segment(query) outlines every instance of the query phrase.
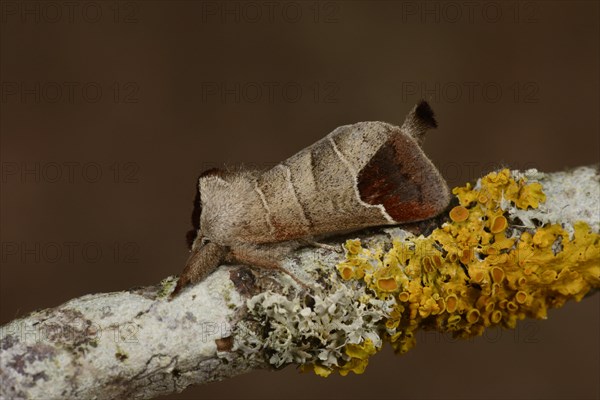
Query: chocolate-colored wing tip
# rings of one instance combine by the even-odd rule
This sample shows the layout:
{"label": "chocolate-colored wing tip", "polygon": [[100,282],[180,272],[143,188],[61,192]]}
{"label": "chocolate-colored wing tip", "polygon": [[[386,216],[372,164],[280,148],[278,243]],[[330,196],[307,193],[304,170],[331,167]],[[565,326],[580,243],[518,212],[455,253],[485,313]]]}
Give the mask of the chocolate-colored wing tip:
{"label": "chocolate-colored wing tip", "polygon": [[430,128],[437,128],[438,126],[437,122],[435,119],[434,113],[428,102],[424,100],[421,100],[416,107],[415,114],[419,122],[426,126]]}
{"label": "chocolate-colored wing tip", "polygon": [[448,201],[448,192],[446,184],[442,177],[415,142],[411,140],[405,135],[400,134],[392,137],[386,142],[380,148],[360,171],[357,178],[357,187],[361,201],[373,205],[382,205],[389,216],[398,223],[415,222],[431,218],[443,211]]}

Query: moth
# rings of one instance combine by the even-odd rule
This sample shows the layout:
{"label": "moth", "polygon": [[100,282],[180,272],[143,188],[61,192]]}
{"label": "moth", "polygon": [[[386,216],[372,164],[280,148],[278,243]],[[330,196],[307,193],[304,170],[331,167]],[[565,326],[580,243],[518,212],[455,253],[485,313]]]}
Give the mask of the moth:
{"label": "moth", "polygon": [[444,210],[450,201],[450,194],[445,181],[421,148],[425,133],[428,129],[438,127],[433,112],[427,102],[422,101],[410,111],[401,127],[382,122],[362,122],[338,127],[326,136],[270,169],[264,170],[230,170],[212,169],[204,172],[199,176],[192,217],[193,229],[188,233],[189,257],[172,296],[180,292],[186,285],[201,281],[222,263],[238,263],[267,268],[279,269],[284,258],[299,247],[318,243],[323,238],[376,226],[404,224],[432,218]]}

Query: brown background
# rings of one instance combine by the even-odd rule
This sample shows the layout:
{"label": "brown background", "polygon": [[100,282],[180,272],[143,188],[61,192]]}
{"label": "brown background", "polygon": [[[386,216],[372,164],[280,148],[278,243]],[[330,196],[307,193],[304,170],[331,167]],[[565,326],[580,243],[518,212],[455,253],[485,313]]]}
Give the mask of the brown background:
{"label": "brown background", "polygon": [[[441,127],[430,133],[425,148],[452,186],[460,184],[500,165],[549,171],[599,162],[599,7],[597,2],[396,2],[339,2],[227,3],[186,1],[86,2],[74,8],[65,2],[2,1],[1,40],[1,185],[1,322],[89,293],[121,290],[138,285],[151,285],[171,274],[178,274],[186,258],[184,235],[188,227],[196,175],[205,168],[232,162],[266,166],[282,160],[340,125],[365,120],[381,120],[400,124],[406,112],[422,97],[430,100]],[[552,312],[548,321],[524,321],[516,331],[497,331],[465,343],[431,333],[420,336],[417,348],[400,358],[388,348],[373,358],[365,374],[324,379],[289,368],[277,373],[259,372],[189,390],[170,399],[215,398],[484,398],[599,398],[599,295]]]}

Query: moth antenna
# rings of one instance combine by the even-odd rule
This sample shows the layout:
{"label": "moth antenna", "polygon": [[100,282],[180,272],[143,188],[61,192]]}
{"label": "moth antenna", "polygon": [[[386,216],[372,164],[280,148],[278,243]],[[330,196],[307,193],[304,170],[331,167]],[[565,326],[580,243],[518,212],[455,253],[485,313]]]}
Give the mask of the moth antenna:
{"label": "moth antenna", "polygon": [[437,128],[437,123],[434,116],[434,113],[430,106],[425,100],[421,100],[410,112],[406,117],[401,129],[401,130],[414,138],[421,147],[424,140],[425,134],[429,129]]}

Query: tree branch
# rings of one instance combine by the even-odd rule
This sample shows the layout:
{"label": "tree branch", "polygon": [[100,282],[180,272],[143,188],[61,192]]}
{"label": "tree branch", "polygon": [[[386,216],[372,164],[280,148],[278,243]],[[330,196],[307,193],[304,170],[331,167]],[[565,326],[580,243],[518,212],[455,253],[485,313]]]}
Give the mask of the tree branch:
{"label": "tree branch", "polygon": [[380,349],[383,341],[389,341],[400,354],[414,346],[416,329],[434,329],[464,337],[479,335],[489,326],[513,327],[522,318],[546,318],[546,309],[560,306],[570,299],[579,300],[600,288],[600,196],[598,167],[584,167],[568,172],[545,174],[534,171],[488,174],[475,185],[454,190],[457,197],[449,212],[431,222],[364,233],[344,242],[340,237],[328,243],[339,251],[324,247],[303,248],[286,261],[285,269],[312,288],[307,291],[286,274],[237,266],[223,266],[201,283],[186,290],[170,302],[167,298],[176,283],[172,276],[155,286],[127,291],[83,296],[52,309],[35,312],[0,328],[0,397],[4,399],[83,399],[150,398],[182,390],[188,386],[223,379],[259,368],[276,368],[294,363],[325,377],[333,371],[362,373],[369,356]]}

